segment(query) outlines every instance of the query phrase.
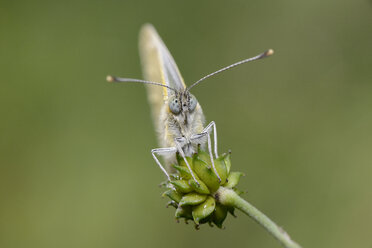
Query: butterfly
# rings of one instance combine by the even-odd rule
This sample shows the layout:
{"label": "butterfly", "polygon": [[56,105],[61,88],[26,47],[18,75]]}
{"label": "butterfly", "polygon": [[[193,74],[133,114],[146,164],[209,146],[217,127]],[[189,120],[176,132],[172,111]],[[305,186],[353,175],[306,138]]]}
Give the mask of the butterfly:
{"label": "butterfly", "polygon": [[[217,129],[214,120],[205,126],[205,118],[200,104],[190,90],[204,80],[219,73],[245,63],[267,57],[273,54],[273,50],[270,49],[256,56],[246,59],[225,67],[207,75],[198,80],[187,87],[172,56],[155,29],[151,24],[145,24],[141,29],[139,37],[139,44],[140,56],[145,80],[129,78],[123,78],[111,76],[107,76],[107,81],[112,82],[128,82],[145,84],[148,92],[148,100],[152,110],[152,115],[156,130],[157,130],[160,147],[150,150],[154,160],[170,181],[169,165],[175,162],[177,153],[182,157],[191,174],[192,178],[198,183],[187,159],[196,153],[199,145],[207,149],[211,159],[211,164],[215,173],[220,181],[221,180],[214,165],[214,158],[218,158],[217,139]],[[164,156],[165,167],[159,160],[158,155]],[[211,135],[213,132],[213,153]]]}

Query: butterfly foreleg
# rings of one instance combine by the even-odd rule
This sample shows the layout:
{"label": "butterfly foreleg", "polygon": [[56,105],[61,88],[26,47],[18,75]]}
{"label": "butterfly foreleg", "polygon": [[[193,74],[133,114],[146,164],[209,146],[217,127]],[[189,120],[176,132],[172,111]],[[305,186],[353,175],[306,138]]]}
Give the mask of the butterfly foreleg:
{"label": "butterfly foreleg", "polygon": [[173,154],[177,152],[177,148],[175,147],[169,147],[167,148],[159,148],[153,149],[152,148],[151,153],[155,161],[163,172],[167,177],[168,180],[171,181],[170,177],[168,173],[165,169],[161,164],[159,160],[158,159],[155,154],[161,155],[168,154]]}
{"label": "butterfly foreleg", "polygon": [[183,137],[178,137],[180,138],[175,138],[175,141],[176,147],[179,153],[185,162],[189,170],[192,177],[199,186],[199,183],[194,174],[187,160],[183,150],[182,147],[186,145],[187,144],[187,140]]}
{"label": "butterfly foreleg", "polygon": [[216,126],[214,121],[213,121],[207,125],[207,126],[200,134],[196,134],[191,137],[191,142],[196,143],[203,143],[201,142],[206,136],[207,138],[208,151],[211,159],[211,161],[212,167],[220,182],[221,182],[221,179],[216,169],[214,164],[214,160],[212,152],[211,142],[210,133],[212,132],[212,128],[213,128],[214,138],[214,150],[216,158],[218,157],[217,146],[217,135]]}
{"label": "butterfly foreleg", "polygon": [[[204,132],[208,132],[209,134],[213,131],[214,147],[215,158],[218,158],[217,143],[217,132],[216,125],[214,121],[212,121],[203,129],[202,133]],[[213,130],[212,129],[213,127]]]}

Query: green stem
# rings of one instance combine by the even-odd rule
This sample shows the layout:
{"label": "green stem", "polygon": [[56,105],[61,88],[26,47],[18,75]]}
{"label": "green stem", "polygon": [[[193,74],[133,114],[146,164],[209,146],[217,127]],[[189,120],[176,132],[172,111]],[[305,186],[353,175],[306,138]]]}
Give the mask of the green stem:
{"label": "green stem", "polygon": [[302,248],[296,242],[292,241],[289,235],[280,227],[271,220],[264,214],[252,205],[239,196],[234,190],[222,187],[220,187],[216,193],[215,196],[221,204],[237,208],[252,218],[261,225],[273,236],[285,247],[290,248]]}

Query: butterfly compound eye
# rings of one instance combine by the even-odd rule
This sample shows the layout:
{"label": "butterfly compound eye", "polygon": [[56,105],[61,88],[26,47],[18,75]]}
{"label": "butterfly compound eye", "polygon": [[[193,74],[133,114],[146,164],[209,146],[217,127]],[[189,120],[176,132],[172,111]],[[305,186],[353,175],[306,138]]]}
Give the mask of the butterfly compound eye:
{"label": "butterfly compound eye", "polygon": [[172,97],[169,102],[169,108],[173,114],[179,114],[181,110],[181,103],[179,99],[175,97]]}
{"label": "butterfly compound eye", "polygon": [[196,98],[192,95],[190,93],[189,104],[189,111],[192,111],[196,108],[197,102]]}

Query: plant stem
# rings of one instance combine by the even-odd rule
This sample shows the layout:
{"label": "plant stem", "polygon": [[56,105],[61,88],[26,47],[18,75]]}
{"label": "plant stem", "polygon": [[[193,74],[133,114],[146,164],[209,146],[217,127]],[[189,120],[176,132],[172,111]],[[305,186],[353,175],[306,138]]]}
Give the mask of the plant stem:
{"label": "plant stem", "polygon": [[264,214],[252,205],[239,196],[234,190],[222,187],[221,186],[215,194],[215,196],[221,204],[237,208],[252,218],[261,225],[273,236],[285,247],[290,248],[301,248],[301,246],[294,242],[290,237],[284,230],[271,220]]}

